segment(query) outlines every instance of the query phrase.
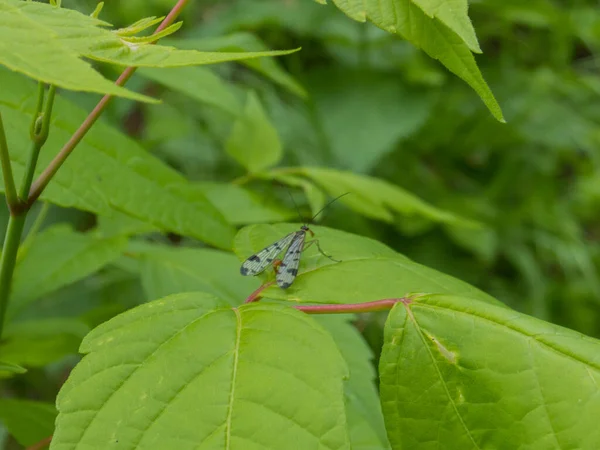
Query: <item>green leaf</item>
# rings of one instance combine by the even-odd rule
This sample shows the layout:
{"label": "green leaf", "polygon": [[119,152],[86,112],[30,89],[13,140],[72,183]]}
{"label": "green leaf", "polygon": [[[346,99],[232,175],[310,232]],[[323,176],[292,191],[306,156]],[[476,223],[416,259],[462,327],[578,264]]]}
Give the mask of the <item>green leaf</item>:
{"label": "green leaf", "polygon": [[375,385],[376,374],[372,363],[373,353],[359,332],[350,321],[355,317],[351,315],[323,316],[315,315],[314,319],[330,332],[347,364],[350,372],[350,377],[345,383],[346,412],[349,426],[350,438],[353,450],[360,450],[389,449],[389,444],[386,433],[377,389]]}
{"label": "green leaf", "polygon": [[9,311],[15,312],[22,309],[35,300],[48,294],[66,285],[71,284],[94,273],[120,256],[126,247],[127,241],[124,237],[98,238],[90,234],[84,234],[73,231],[70,226],[61,224],[50,228],[35,237],[24,258],[19,261],[15,269],[13,285],[13,296]]}
{"label": "green leaf", "polygon": [[240,261],[232,254],[216,250],[197,248],[177,248],[141,243],[132,243],[127,254],[131,258],[138,260],[142,284],[148,300],[153,300],[171,294],[194,291],[201,291],[210,293],[225,300],[232,305],[240,305],[259,285],[258,280],[240,276]]}
{"label": "green leaf", "polygon": [[3,22],[0,26],[0,62],[13,70],[26,74],[30,77],[68,89],[111,94],[146,101],[155,101],[148,97],[130,92],[105,79],[80,57],[84,57],[124,66],[167,67],[209,64],[255,57],[289,54],[294,51],[265,51],[249,53],[215,52],[200,52],[192,50],[179,50],[158,45],[150,45],[150,41],[157,39],[161,36],[137,38],[122,30],[111,31],[105,28],[110,24],[75,11],[36,2],[25,2],[14,0],[0,0],[0,10],[3,14]]}
{"label": "green leaf", "polygon": [[277,131],[273,126],[264,110],[258,97],[254,92],[249,92],[243,114],[237,118],[225,146],[227,152],[250,172],[256,172],[270,167],[278,163],[282,156],[282,148]]}
{"label": "green leaf", "polygon": [[303,190],[311,209],[313,215],[317,214],[324,207],[326,200],[325,196],[322,190],[317,187],[314,183],[301,177],[286,174],[272,173],[266,173],[265,175],[259,174],[260,178],[268,179],[277,181],[289,186],[301,188]]}
{"label": "green leaf", "polygon": [[0,361],[0,377],[2,377],[5,373],[18,374],[22,374],[27,372],[27,369],[17,364],[16,364],[9,362],[4,361]]}
{"label": "green leaf", "polygon": [[280,222],[296,217],[296,212],[288,209],[285,209],[268,197],[262,196],[248,189],[233,184],[219,183],[203,182],[194,184],[210,202],[218,208],[228,222],[235,225],[270,222]]}
{"label": "green leaf", "polygon": [[181,67],[168,69],[144,68],[138,70],[138,73],[173,90],[184,94],[189,97],[202,103],[217,107],[234,116],[240,114],[242,107],[229,86],[219,77],[209,69],[197,67]]}
{"label": "green leaf", "polygon": [[408,304],[397,304],[389,315],[385,329],[385,343],[380,362],[381,399],[389,437],[393,448],[423,448],[429,446],[444,448],[492,448],[499,449],[530,448],[599,448],[600,432],[595,419],[600,413],[600,367],[597,356],[600,351],[599,341],[511,310],[459,297],[434,295],[418,297]]}
{"label": "green leaf", "polygon": [[[377,26],[387,31],[401,36],[423,50],[431,57],[438,60],[452,72],[469,84],[477,93],[497,120],[504,122],[501,109],[480,72],[469,48],[462,37],[466,36],[471,45],[476,44],[473,37],[467,37],[470,33],[464,25],[464,6],[456,8],[457,3],[463,6],[466,0],[443,1],[439,0],[333,0],[337,7],[351,18],[360,22],[370,21]],[[449,11],[456,11],[456,21],[449,21]],[[435,17],[430,17],[423,11],[434,12]],[[452,30],[456,28],[460,34]],[[443,6],[436,10],[437,5]],[[446,22],[450,22],[450,28]]]}
{"label": "green leaf", "polygon": [[[241,32],[223,36],[199,39],[178,39],[168,38],[166,42],[175,47],[183,49],[193,49],[203,51],[236,52],[261,52],[267,50],[267,46],[257,37],[253,34],[244,32]],[[307,97],[306,91],[299,82],[286,72],[274,58],[270,57],[262,57],[264,58],[246,59],[240,60],[239,62],[261,74],[293,93],[301,97]]]}
{"label": "green leaf", "polygon": [[13,399],[0,399],[0,421],[4,423],[10,434],[16,439],[18,443],[24,446],[30,446],[52,435],[54,427],[54,423],[57,413],[53,404],[46,403],[27,400]]}
{"label": "green leaf", "polygon": [[476,228],[478,224],[470,220],[462,218],[450,212],[434,207],[407,191],[386,181],[364,175],[330,169],[304,167],[293,170],[309,178],[321,187],[334,198],[349,191],[350,195],[343,196],[339,201],[355,211],[368,217],[392,223],[395,219],[395,214],[400,214],[404,216],[416,216],[425,218],[433,221],[456,226]]}
{"label": "green leaf", "polygon": [[[302,253],[299,273],[291,287],[284,290],[276,286],[269,287],[261,293],[264,297],[295,302],[330,303],[356,303],[391,298],[399,298],[412,293],[443,293],[461,295],[497,305],[503,305],[498,301],[467,283],[416,263],[375,240],[319,226],[311,226],[323,250],[342,262],[336,263],[325,257],[313,246]],[[234,249],[241,261],[291,232],[299,230],[300,224],[279,224],[277,225],[255,225],[243,228],[235,238]]]}
{"label": "green leaf", "polygon": [[457,34],[470,49],[472,51],[476,53],[482,53],[478,43],[474,28],[468,16],[468,4],[467,0],[410,0],[423,10],[428,17],[436,18]]}
{"label": "green leaf", "polygon": [[316,119],[321,125],[328,142],[328,146],[341,167],[357,172],[368,172],[384,156],[393,150],[401,139],[405,139],[415,133],[431,115],[435,97],[432,92],[412,86],[403,86],[396,75],[362,70],[351,70],[344,67],[331,69],[311,70],[308,84],[315,106]]}
{"label": "green leaf", "polygon": [[52,318],[50,319],[32,319],[24,321],[11,323],[6,330],[5,339],[0,346],[0,353],[4,361],[28,367],[42,367],[48,364],[59,360],[68,355],[76,354],[79,345],[83,337],[89,329],[85,324],[77,319],[69,318]]}
{"label": "green leaf", "polygon": [[[152,98],[132,92],[104,78],[87,63],[80,59],[78,53],[66,43],[56,31],[60,28],[75,25],[82,36],[84,31],[93,29],[105,23],[71,10],[61,9],[45,4],[12,0],[0,0],[0,12],[2,19],[0,26],[0,64],[35,79],[67,89],[115,95],[140,101],[155,102]],[[53,27],[48,26],[50,21],[54,22]],[[107,34],[112,35],[111,31],[103,30]]]}
{"label": "green leaf", "polygon": [[[42,199],[64,207],[73,207],[102,215],[110,215],[114,209],[154,225],[158,228],[197,238],[222,248],[230,248],[234,231],[215,207],[196,190],[185,190],[192,185],[181,175],[151,155],[136,142],[98,120],[58,172],[42,195]],[[19,75],[0,69],[0,82],[4,88],[0,92],[0,103],[5,111],[11,111],[3,116],[8,140],[11,144],[11,158],[17,181],[22,176],[28,158],[29,136],[28,132],[36,100],[35,85]],[[50,135],[39,159],[38,175],[84,120],[86,113],[57,95]]]}
{"label": "green leaf", "polygon": [[283,306],[254,304],[232,309],[210,295],[197,293],[173,296],[143,305],[115,318],[92,331],[83,342],[81,351],[87,354],[73,371],[58,396],[57,405],[59,411],[52,448],[71,449],[89,446],[103,448],[118,446],[124,448],[194,449],[199,448],[288,448],[292,441],[297,448],[316,448],[349,449],[344,409],[342,378],[347,375],[347,369],[330,335],[308,316]]}
{"label": "green leaf", "polygon": [[130,236],[149,233],[160,230],[158,228],[148,223],[135,218],[123,213],[116,211],[110,211],[108,215],[99,215],[97,218],[97,225],[94,231],[95,235],[101,238],[107,238],[119,236]]}

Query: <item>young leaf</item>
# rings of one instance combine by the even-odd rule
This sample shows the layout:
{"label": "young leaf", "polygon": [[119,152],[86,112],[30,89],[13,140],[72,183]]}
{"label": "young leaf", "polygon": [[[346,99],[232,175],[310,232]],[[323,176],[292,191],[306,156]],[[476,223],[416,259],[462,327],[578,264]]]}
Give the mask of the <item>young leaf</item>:
{"label": "young leaf", "polygon": [[[389,298],[399,298],[411,293],[443,293],[459,295],[502,306],[500,302],[474,287],[460,280],[414,262],[375,240],[323,227],[310,225],[323,250],[330,255],[341,262],[335,263],[324,256],[313,246],[302,253],[299,272],[292,286],[284,290],[276,286],[272,286],[264,290],[261,295],[268,298],[300,302],[323,303],[357,303]],[[255,225],[243,228],[235,238],[234,249],[241,261],[253,254],[291,232],[299,230],[300,224],[280,224],[278,225]]]}
{"label": "young leaf", "polygon": [[57,225],[36,236],[23,258],[18,263],[15,269],[13,285],[13,299],[10,305],[10,310],[13,314],[22,309],[35,300],[61,287],[75,282],[92,274],[120,256],[126,247],[128,241],[124,237],[98,238],[90,234],[77,233],[66,225]]}
{"label": "young leaf", "polygon": [[[83,38],[85,30],[93,29],[105,23],[76,12],[34,2],[26,2],[14,0],[0,0],[0,11],[2,18],[0,25],[0,64],[35,79],[67,89],[115,95],[140,101],[156,102],[149,97],[129,91],[104,78],[87,63],[80,59],[80,55],[54,31],[58,28],[77,24]],[[39,19],[45,14],[49,14],[49,19],[54,20],[54,28],[50,28]],[[102,32],[113,34],[107,29]]]}
{"label": "young leaf", "polygon": [[52,435],[54,427],[54,423],[57,413],[54,405],[47,403],[25,400],[0,398],[0,420],[19,444],[26,446],[30,446]]}
{"label": "young leaf", "polygon": [[282,156],[282,148],[277,131],[273,126],[264,110],[258,97],[254,92],[249,92],[243,113],[235,122],[233,128],[225,146],[227,152],[250,172],[257,172],[268,168],[278,163]]}
{"label": "young leaf", "polygon": [[[217,209],[196,190],[185,190],[192,185],[184,177],[150,154],[133,140],[99,120],[61,168],[42,195],[42,199],[66,207],[73,207],[100,214],[108,215],[115,209],[166,230],[200,239],[222,248],[230,248],[234,230],[225,220]],[[0,69],[0,102],[11,111],[3,117],[11,147],[11,158],[17,180],[21,177],[28,157],[26,151],[29,144],[28,132],[35,105],[35,86],[23,77]],[[85,113],[71,103],[58,96],[55,102],[52,130],[40,158],[38,166],[41,171],[77,128],[85,117]]]}
{"label": "young leaf", "polygon": [[380,361],[381,399],[389,437],[393,448],[421,448],[426,445],[453,448],[596,448],[600,447],[600,432],[595,419],[600,413],[600,367],[597,356],[600,351],[599,341],[508,309],[460,297],[440,295],[430,295],[417,297],[409,303],[399,304],[390,312],[385,329],[385,342]]}
{"label": "young leaf", "polygon": [[197,293],[172,296],[143,305],[117,317],[92,331],[82,343],[81,351],[87,354],[71,374],[58,396],[57,403],[59,413],[53,444],[56,448],[103,447],[184,449],[209,448],[287,448],[292,441],[297,448],[322,448],[349,449],[344,409],[342,378],[347,375],[347,369],[330,335],[306,315],[282,306],[254,304],[232,309],[210,295]]}
{"label": "young leaf", "polygon": [[225,300],[232,305],[240,305],[246,297],[259,286],[258,280],[241,276],[239,272],[239,261],[233,254],[215,250],[199,248],[177,248],[141,243],[131,243],[127,256],[139,261],[139,268],[142,285],[149,301],[169,295],[183,292],[200,291],[210,293]]}
{"label": "young leaf", "polygon": [[[150,45],[150,41],[157,40],[160,36],[136,38],[120,30],[114,32],[104,28],[109,24],[74,10],[59,8],[37,2],[25,2],[14,0],[0,0],[0,10],[3,14],[3,21],[0,25],[0,62],[13,70],[23,73],[33,78],[68,89],[111,94],[146,101],[154,101],[148,97],[130,92],[105,79],[79,57],[84,57],[125,66],[168,67],[209,64],[255,57],[287,54],[294,51],[268,51],[244,53],[224,53],[183,50],[156,45]],[[174,24],[168,32],[172,32],[180,24]]]}
{"label": "young leaf", "polygon": [[[385,0],[381,1],[371,0],[333,0],[337,7],[354,20],[364,23],[367,19],[377,26],[387,31],[401,36],[423,50],[431,57],[438,60],[452,72],[464,80],[474,89],[497,120],[504,121],[501,109],[480,72],[466,42],[475,47],[477,43],[471,28],[465,25],[468,21],[465,8],[466,0],[439,1],[429,0]],[[474,50],[480,50],[477,46]]]}

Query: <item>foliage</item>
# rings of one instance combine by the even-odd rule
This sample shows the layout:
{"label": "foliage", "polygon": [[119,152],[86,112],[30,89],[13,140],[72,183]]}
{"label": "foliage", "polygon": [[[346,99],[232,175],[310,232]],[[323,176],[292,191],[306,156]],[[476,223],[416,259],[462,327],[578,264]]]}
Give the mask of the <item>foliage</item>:
{"label": "foliage", "polygon": [[[0,318],[0,449],[49,444],[52,449],[101,448],[313,448],[365,450],[411,448],[598,448],[600,441],[597,429],[600,343],[598,215],[598,82],[594,54],[600,43],[600,14],[589,0],[559,6],[546,0],[530,2],[454,0],[307,1],[191,2],[127,0],[98,7],[90,0],[40,2],[0,0],[0,152],[8,210],[0,210],[0,229],[6,229],[0,279],[10,271],[11,290]],[[270,267],[258,277],[242,277],[239,262],[298,228],[311,217],[325,225],[309,225],[323,251],[341,262],[325,258],[315,244],[302,253],[299,274],[286,291],[274,285],[275,270]],[[111,82],[118,67],[139,67],[127,88]],[[103,117],[89,116],[99,93],[118,97],[100,107]],[[35,217],[35,192],[45,204]],[[321,211],[330,199],[347,194]]]}

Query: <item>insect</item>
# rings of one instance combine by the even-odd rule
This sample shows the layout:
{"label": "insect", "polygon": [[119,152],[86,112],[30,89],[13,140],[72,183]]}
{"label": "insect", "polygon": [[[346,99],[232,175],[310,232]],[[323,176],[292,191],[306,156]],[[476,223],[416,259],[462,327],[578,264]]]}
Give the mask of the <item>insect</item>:
{"label": "insect", "polygon": [[[306,241],[306,236],[308,232],[314,238],[314,233],[306,224],[301,226],[300,230],[290,233],[257,253],[249,257],[242,265],[239,272],[244,276],[249,275],[255,276],[263,272],[267,267],[273,263],[278,255],[287,248],[283,260],[276,265],[276,280],[279,287],[283,289],[287,288],[292,284],[298,273],[298,269],[302,252],[314,243],[317,247],[320,253],[335,262],[341,262],[328,255],[321,249],[318,239],[314,239],[310,241]],[[317,216],[329,205],[347,193],[337,197],[324,206],[311,220]]]}

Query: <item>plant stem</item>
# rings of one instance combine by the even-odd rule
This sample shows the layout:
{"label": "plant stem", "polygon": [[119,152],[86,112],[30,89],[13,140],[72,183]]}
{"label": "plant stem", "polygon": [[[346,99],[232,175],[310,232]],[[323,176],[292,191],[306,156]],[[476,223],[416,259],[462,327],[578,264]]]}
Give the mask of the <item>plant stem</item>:
{"label": "plant stem", "polygon": [[[0,258],[0,340],[3,332],[6,313],[9,303],[11,286],[20,242],[27,215],[30,207],[19,201],[16,206],[11,212],[6,232],[2,254]],[[40,114],[43,105],[44,93],[44,85],[40,83],[37,106],[30,130],[30,134],[32,142],[28,160],[20,191],[21,198],[26,198],[32,181],[40,150],[48,138],[52,111],[55,93],[55,86],[50,86],[43,114]]]}
{"label": "plant stem", "polygon": [[[40,151],[48,138],[51,118],[56,88],[52,84],[48,91],[48,97],[42,115],[35,117],[32,127],[31,134],[32,141],[30,151],[30,156],[27,162],[26,168],[19,193],[20,198],[26,202],[32,182]],[[31,205],[25,209],[28,210]],[[43,92],[39,96],[43,96]]]}
{"label": "plant stem", "polygon": [[2,119],[1,111],[0,114],[0,161],[2,168],[5,190],[5,194],[8,207],[12,215],[19,201],[17,196],[9,153],[9,151]]}
{"label": "plant stem", "polygon": [[387,310],[391,309],[396,304],[400,302],[406,305],[410,304],[412,300],[404,297],[402,298],[398,298],[384,299],[375,301],[353,304],[337,304],[309,305],[305,306],[299,305],[293,307],[308,314],[335,314],[350,313],[371,312]]}
{"label": "plant stem", "polygon": [[248,296],[244,303],[248,303],[255,302],[259,301],[262,291],[273,284],[275,282],[271,281],[262,285],[252,293]]}
{"label": "plant stem", "polygon": [[[30,206],[37,200],[50,181],[68,157],[106,108],[113,95],[106,94],[99,102],[86,118],[80,126],[33,184],[30,190],[26,205]],[[189,0],[179,0],[162,22],[156,29],[153,34],[159,33],[173,23],[181,12]],[[124,70],[115,83],[116,85],[123,86],[135,72],[136,67],[129,67]]]}
{"label": "plant stem", "polygon": [[10,215],[3,248],[0,258],[0,339],[2,334],[6,311],[8,307],[11,284],[13,274],[21,236],[25,222],[26,214]]}

